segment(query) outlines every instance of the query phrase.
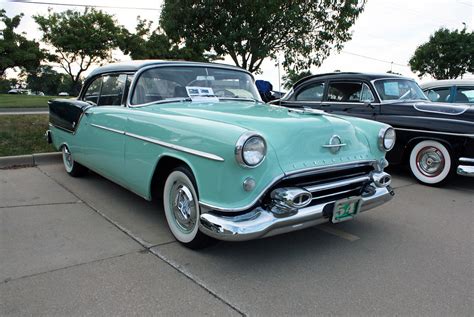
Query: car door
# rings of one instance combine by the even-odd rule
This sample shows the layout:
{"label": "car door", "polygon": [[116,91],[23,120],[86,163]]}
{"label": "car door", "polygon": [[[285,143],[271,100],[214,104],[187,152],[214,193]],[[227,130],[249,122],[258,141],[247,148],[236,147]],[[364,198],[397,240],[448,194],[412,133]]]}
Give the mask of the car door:
{"label": "car door", "polygon": [[321,105],[321,109],[325,111],[335,113],[359,117],[370,119],[374,119],[379,107],[379,103],[377,103],[373,92],[367,83],[360,81],[329,81],[327,92],[325,99]]}
{"label": "car door", "polygon": [[95,79],[86,89],[84,96],[84,100],[90,103],[91,107],[86,110],[83,117],[85,128],[81,130],[85,135],[84,156],[88,166],[99,173],[119,183],[123,183],[123,179],[125,136],[124,133],[127,122],[127,110],[124,106],[124,94],[127,78],[127,74],[108,74]]}

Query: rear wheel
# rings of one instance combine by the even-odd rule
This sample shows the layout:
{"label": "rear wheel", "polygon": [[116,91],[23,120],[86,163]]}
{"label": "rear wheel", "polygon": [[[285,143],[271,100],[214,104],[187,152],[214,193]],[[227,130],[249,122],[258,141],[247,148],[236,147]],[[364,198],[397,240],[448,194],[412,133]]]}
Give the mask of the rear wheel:
{"label": "rear wheel", "polygon": [[410,168],[411,172],[420,183],[428,185],[439,185],[443,183],[451,176],[452,164],[452,158],[447,148],[439,142],[431,140],[426,140],[415,145],[410,154]]}
{"label": "rear wheel", "polygon": [[216,241],[199,231],[199,227],[200,207],[194,178],[190,170],[185,167],[177,167],[169,174],[165,182],[163,193],[163,202],[165,214],[170,230],[176,239],[185,246],[192,249],[198,249],[206,247],[214,243]]}
{"label": "rear wheel", "polygon": [[88,169],[82,165],[74,161],[73,156],[69,149],[66,145],[63,145],[61,149],[62,150],[62,154],[63,162],[66,172],[70,175],[74,177],[79,177],[84,175],[87,173]]}

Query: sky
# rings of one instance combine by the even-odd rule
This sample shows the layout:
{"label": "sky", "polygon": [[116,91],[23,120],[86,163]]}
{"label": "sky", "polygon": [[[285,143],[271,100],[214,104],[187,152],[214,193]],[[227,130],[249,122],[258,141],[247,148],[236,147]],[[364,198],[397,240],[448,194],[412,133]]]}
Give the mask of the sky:
{"label": "sky", "polygon": [[[450,29],[461,29],[465,22],[469,30],[474,30],[474,0],[368,0],[365,9],[351,29],[353,35],[351,40],[345,43],[342,52],[333,52],[323,63],[319,68],[311,68],[312,73],[332,72],[336,70],[345,71],[384,72],[391,70],[405,76],[417,79],[420,83],[433,80],[427,76],[421,79],[412,73],[408,65],[408,61],[413,54],[417,46],[429,40],[429,36],[436,30],[442,27]],[[103,6],[99,9],[116,16],[117,22],[132,30],[136,27],[137,16],[157,22],[161,10],[162,0],[149,1],[143,0],[86,0],[82,1],[72,0],[33,0],[28,3],[21,3],[13,1],[0,0],[0,8],[4,8],[9,16],[22,13],[25,15],[18,30],[26,33],[28,38],[37,40],[42,36],[31,16],[37,14],[47,14],[49,7],[56,11],[71,9],[83,10],[82,7],[63,5],[51,5],[55,3]],[[262,65],[262,73],[254,76],[258,79],[269,80],[273,85],[274,89],[278,91],[279,83],[278,78],[284,75],[283,69],[277,67],[277,61],[267,59]],[[117,52],[112,56],[119,60],[126,60],[130,58]],[[464,78],[474,79],[474,74],[466,74]],[[231,58],[227,58],[222,62],[232,64]],[[46,2],[49,4],[34,4],[30,2]]]}

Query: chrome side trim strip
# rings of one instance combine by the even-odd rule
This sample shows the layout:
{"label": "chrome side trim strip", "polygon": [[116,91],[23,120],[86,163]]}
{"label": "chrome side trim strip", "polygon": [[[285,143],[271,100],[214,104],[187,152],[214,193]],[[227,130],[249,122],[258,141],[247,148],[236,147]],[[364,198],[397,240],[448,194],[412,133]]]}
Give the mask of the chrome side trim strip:
{"label": "chrome side trim strip", "polygon": [[462,157],[458,159],[460,160],[458,161],[463,162],[474,163],[474,158],[468,158]]}
{"label": "chrome side trim strip", "polygon": [[474,138],[474,134],[467,134],[457,133],[445,132],[441,132],[425,130],[411,129],[403,128],[399,128],[395,127],[394,129],[396,130],[405,131],[416,132],[434,134],[438,134],[454,136],[458,136],[465,137]]}
{"label": "chrome side trim strip", "polygon": [[457,169],[457,174],[463,176],[465,176],[474,177],[474,166],[459,165]]}
{"label": "chrome side trim strip", "polygon": [[124,135],[126,131],[118,130],[111,128],[95,124],[91,124],[93,123],[89,124],[94,127],[108,131],[119,134]]}
{"label": "chrome side trim strip", "polygon": [[223,162],[224,158],[221,157],[213,154],[197,150],[196,150],[181,146],[165,142],[152,138],[146,137],[131,133],[127,132],[123,133],[127,136],[144,141],[154,144],[158,145],[175,150],[187,153],[205,158],[211,160]]}
{"label": "chrome side trim strip", "polygon": [[260,194],[252,201],[248,204],[244,206],[235,208],[225,208],[217,206],[204,202],[200,200],[199,202],[200,206],[211,211],[230,212],[238,212],[246,210],[252,207],[266,194],[268,190],[280,180],[292,178],[307,175],[315,174],[325,172],[329,172],[340,169],[357,167],[371,165],[373,165],[377,162],[374,160],[367,160],[363,161],[358,161],[349,163],[345,163],[337,164],[327,166],[322,166],[314,168],[308,168],[294,171],[280,175],[274,178],[267,186],[262,189]]}
{"label": "chrome side trim strip", "polygon": [[332,148],[345,146],[348,144],[342,143],[340,144],[328,144],[322,145],[322,147],[327,148]]}
{"label": "chrome side trim strip", "polygon": [[320,185],[316,185],[305,187],[303,188],[306,190],[313,193],[313,192],[317,192],[332,189],[349,185],[356,183],[358,183],[370,181],[370,177],[368,176],[360,176],[362,177],[357,177],[344,180],[337,181],[329,183],[322,184]]}

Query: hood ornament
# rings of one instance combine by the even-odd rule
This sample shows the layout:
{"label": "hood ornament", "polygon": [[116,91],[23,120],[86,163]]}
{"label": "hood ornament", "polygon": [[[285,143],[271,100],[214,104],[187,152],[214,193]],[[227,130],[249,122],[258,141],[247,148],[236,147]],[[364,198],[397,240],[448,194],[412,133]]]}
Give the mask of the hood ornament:
{"label": "hood ornament", "polygon": [[346,146],[346,144],[341,142],[343,141],[341,139],[338,135],[334,135],[329,139],[329,143],[321,146],[328,149],[333,154],[337,154],[343,146]]}

